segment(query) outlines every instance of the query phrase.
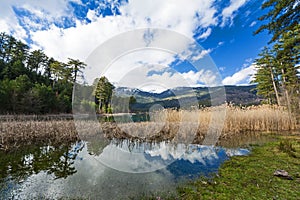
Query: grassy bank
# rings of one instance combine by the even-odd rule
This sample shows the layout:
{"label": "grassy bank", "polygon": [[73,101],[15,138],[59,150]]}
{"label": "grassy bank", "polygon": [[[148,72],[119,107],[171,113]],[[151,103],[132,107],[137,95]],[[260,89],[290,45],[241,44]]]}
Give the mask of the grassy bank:
{"label": "grassy bank", "polygon": [[[218,175],[211,179],[202,178],[184,187],[179,188],[178,199],[299,199],[300,193],[300,136],[288,138],[280,139],[278,141],[269,143],[262,146],[256,146],[250,156],[242,156],[234,157],[224,163],[220,169]],[[272,175],[276,169],[282,169],[287,171],[292,176],[293,180],[289,180]]]}

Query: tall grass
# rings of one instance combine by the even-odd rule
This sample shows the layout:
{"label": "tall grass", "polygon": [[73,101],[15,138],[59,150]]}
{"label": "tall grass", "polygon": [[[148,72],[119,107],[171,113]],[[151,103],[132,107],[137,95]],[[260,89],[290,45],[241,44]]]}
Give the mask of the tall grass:
{"label": "tall grass", "polygon": [[202,130],[207,130],[210,123],[214,120],[219,121],[222,116],[222,112],[225,111],[226,113],[222,133],[236,133],[252,131],[280,131],[295,130],[297,127],[296,118],[290,119],[287,110],[283,107],[267,105],[256,106],[246,107],[240,107],[229,105],[222,105],[222,106],[210,108],[206,108],[192,111],[180,110],[182,111],[170,110],[164,110],[157,114],[157,121],[161,121],[165,120],[169,122],[195,122],[200,124],[199,129]]}
{"label": "tall grass", "polygon": [[[218,107],[206,108],[192,111],[180,110],[182,111],[170,110],[164,110],[157,114],[160,119],[165,118],[166,121],[170,123],[179,123],[187,124],[187,126],[191,126],[194,124],[198,124],[195,142],[201,142],[205,135],[210,131],[220,131],[219,136],[224,137],[229,137],[238,134],[253,132],[275,132],[297,130],[297,122],[295,117],[291,119],[287,110],[283,107],[267,105],[244,107],[240,107],[229,105],[223,105]],[[187,127],[188,131],[192,127]],[[185,130],[183,134],[188,134]]]}
{"label": "tall grass", "polygon": [[114,124],[106,124],[103,130],[108,137],[114,138],[119,136],[152,140],[168,140],[187,141],[201,143],[205,137],[209,133],[218,137],[227,138],[239,134],[254,132],[278,132],[296,130],[297,128],[296,118],[290,119],[288,112],[284,107],[266,105],[247,107],[238,107],[230,105],[223,105],[217,107],[205,108],[197,110],[180,110],[180,111],[169,109],[162,110],[150,114],[151,121],[149,122]]}
{"label": "tall grass", "polygon": [[71,142],[78,140],[78,136],[75,129],[74,122],[70,120],[62,120],[42,121],[26,120],[28,121],[20,120],[13,120],[9,120],[0,122],[0,150],[5,150],[5,151],[18,148],[18,147],[33,144],[59,144]]}
{"label": "tall grass", "polygon": [[157,140],[185,141],[197,143],[202,143],[208,133],[216,133],[217,137],[225,138],[239,134],[254,132],[268,132],[297,130],[296,118],[290,119],[287,110],[283,107],[266,105],[247,107],[237,107],[230,105],[223,105],[217,107],[205,108],[190,111],[184,110],[177,111],[170,109],[162,110],[154,113],[150,113],[151,121],[147,122],[131,123],[115,123],[111,122],[99,123],[95,121],[83,121],[74,123],[74,121],[61,119],[57,120],[30,120],[26,118],[26,120],[15,119],[3,120],[0,123],[0,149],[7,150],[28,144],[43,143],[62,143],[74,141],[78,139],[91,139],[97,135],[101,132],[103,133],[101,137],[110,139],[114,138],[121,139],[137,139],[141,141],[159,141]]}

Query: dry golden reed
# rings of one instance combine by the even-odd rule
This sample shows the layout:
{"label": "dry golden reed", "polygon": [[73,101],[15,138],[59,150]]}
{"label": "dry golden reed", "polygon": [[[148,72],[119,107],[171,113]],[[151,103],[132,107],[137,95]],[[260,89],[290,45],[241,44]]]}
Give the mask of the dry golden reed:
{"label": "dry golden reed", "polygon": [[199,109],[191,111],[183,110],[178,111],[174,110],[164,110],[157,114],[159,120],[166,120],[171,125],[175,123],[181,123],[184,128],[181,134],[185,135],[194,132],[193,126],[197,126],[196,134],[194,142],[201,142],[206,134],[210,131],[219,131],[216,135],[223,137],[229,137],[238,134],[253,132],[275,132],[297,130],[297,122],[295,117],[291,117],[284,107],[269,105],[265,105],[246,107],[240,107],[229,105],[220,105],[222,106]]}
{"label": "dry golden reed", "polygon": [[81,121],[65,120],[61,119],[57,120],[44,120],[40,121],[34,120],[16,120],[12,119],[8,120],[2,120],[0,123],[0,150],[9,150],[21,146],[39,143],[44,144],[71,142],[80,139],[84,139],[93,138],[101,132],[104,138],[113,139],[111,138],[124,139],[137,139],[143,141],[157,141],[162,140],[183,141],[187,141],[195,143],[201,143],[208,132],[214,133],[222,138],[229,137],[238,134],[253,132],[275,132],[297,130],[296,118],[290,116],[285,108],[276,106],[266,105],[247,107],[238,107],[230,105],[222,105],[217,107],[205,108],[197,110],[178,110],[166,109],[150,114],[151,121],[147,122],[131,123],[117,123],[111,122],[99,123],[95,121]]}
{"label": "dry golden reed", "polygon": [[225,138],[240,134],[254,132],[278,132],[296,130],[297,126],[296,120],[294,117],[290,117],[286,109],[282,107],[267,105],[244,107],[238,107],[230,105],[222,105],[217,107],[205,108],[197,110],[178,110],[166,109],[150,114],[151,122],[127,123],[120,123],[116,124],[112,123],[105,123],[101,125],[106,138],[127,138],[147,140],[167,140],[188,141],[196,143],[201,143],[206,135],[209,133],[218,137]]}
{"label": "dry golden reed", "polygon": [[18,147],[33,144],[60,144],[75,141],[78,139],[78,136],[75,129],[74,122],[71,120],[63,120],[41,121],[36,121],[32,120],[26,121],[6,120],[8,121],[0,121],[0,150],[5,150],[5,151],[18,148]]}
{"label": "dry golden reed", "polygon": [[222,119],[217,119],[222,117],[223,110],[226,113],[222,133],[237,133],[251,131],[283,131],[294,130],[297,128],[296,117],[290,117],[286,109],[283,107],[268,105],[255,106],[247,107],[240,107],[229,105],[223,105],[218,107],[206,108],[192,111],[180,110],[182,111],[170,110],[165,110],[161,112],[159,117],[162,118],[161,116],[166,116],[166,120],[169,122],[197,122],[200,124],[199,129],[202,130],[207,130],[212,120],[218,121],[222,122]]}

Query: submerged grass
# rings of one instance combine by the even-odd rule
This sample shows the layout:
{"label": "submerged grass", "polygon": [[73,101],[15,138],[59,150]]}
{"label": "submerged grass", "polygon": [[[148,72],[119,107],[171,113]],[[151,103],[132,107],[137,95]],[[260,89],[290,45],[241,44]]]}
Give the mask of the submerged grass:
{"label": "submerged grass", "polygon": [[[300,136],[296,138],[290,139],[283,138],[278,141],[269,143],[262,146],[256,146],[250,156],[240,156],[234,157],[224,163],[219,170],[218,175],[211,179],[201,178],[185,186],[180,187],[178,190],[178,199],[299,199],[300,193]],[[286,170],[293,179],[294,180],[289,180],[277,177],[273,175],[274,171],[278,169]],[[290,150],[293,154],[289,154]]]}

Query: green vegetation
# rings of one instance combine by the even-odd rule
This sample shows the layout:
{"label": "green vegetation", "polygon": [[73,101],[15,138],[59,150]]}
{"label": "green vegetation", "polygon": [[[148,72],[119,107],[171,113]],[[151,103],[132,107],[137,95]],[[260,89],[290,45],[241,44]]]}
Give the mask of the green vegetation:
{"label": "green vegetation", "polygon": [[95,91],[96,105],[98,105],[98,111],[107,113],[110,112],[111,114],[111,104],[112,94],[114,87],[108,80],[106,77],[102,76],[98,81],[96,78],[95,83],[97,84],[96,87]]}
{"label": "green vegetation", "polygon": [[[206,178],[202,178],[178,189],[180,199],[298,199],[300,194],[300,138],[298,137],[297,139],[293,138],[287,139],[285,138],[278,141],[269,143],[262,146],[255,146],[250,156],[240,156],[234,157],[224,163],[221,167],[217,175],[210,179]],[[285,169],[294,180],[289,180],[272,175],[276,169]]]}
{"label": "green vegetation", "polygon": [[36,113],[34,114],[59,113],[71,113],[72,97],[72,93],[73,85],[77,83],[81,70],[86,66],[83,62],[69,58],[69,62],[65,63],[61,62],[48,57],[42,50],[30,50],[29,46],[11,36],[4,33],[0,33],[0,113],[5,114],[10,113],[15,114],[19,113],[26,114]]}
{"label": "green vegetation", "polygon": [[[65,178],[77,172],[73,165],[78,153],[82,148],[78,149],[72,149],[70,145],[72,143],[65,143],[64,145],[52,146],[46,147],[35,145],[24,147],[20,149],[13,152],[8,153],[0,151],[0,157],[3,159],[0,159],[0,188],[3,189],[3,180],[9,176],[17,180],[25,179],[29,177],[34,174],[38,174],[40,172],[45,171],[49,174],[53,174],[57,178]],[[31,155],[35,159],[30,159],[27,155]]]}
{"label": "green vegetation", "polygon": [[267,29],[269,33],[273,35],[269,46],[264,48],[264,49],[256,60],[257,68],[257,72],[253,81],[253,83],[257,83],[257,87],[258,93],[268,99],[268,103],[273,104],[283,105],[287,107],[290,113],[297,113],[300,108],[300,78],[299,74],[300,64],[300,23],[299,25],[300,17],[300,6],[299,1],[295,0],[288,1],[284,0],[268,0],[262,4],[262,9],[269,9],[268,13],[261,17],[260,20],[263,21],[267,20],[267,23],[261,26],[256,32],[257,33]]}
{"label": "green vegetation", "polygon": [[267,20],[268,20],[268,22],[260,27],[255,33],[257,34],[264,30],[268,30],[269,33],[274,35],[273,36],[270,42],[273,42],[279,40],[282,35],[287,32],[294,29],[297,26],[299,26],[300,9],[300,5],[298,0],[267,0],[262,4],[261,8],[264,9],[269,9],[269,12],[258,19],[262,21]]}

